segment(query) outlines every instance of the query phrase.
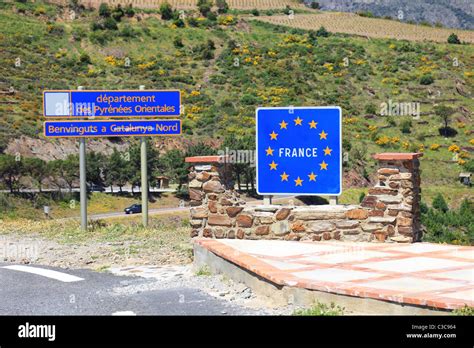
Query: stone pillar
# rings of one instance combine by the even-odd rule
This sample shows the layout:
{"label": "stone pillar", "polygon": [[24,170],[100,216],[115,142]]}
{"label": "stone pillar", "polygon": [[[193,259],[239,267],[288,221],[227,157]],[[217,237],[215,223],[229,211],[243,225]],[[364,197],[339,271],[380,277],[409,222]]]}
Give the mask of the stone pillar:
{"label": "stone pillar", "polygon": [[235,217],[243,208],[245,201],[240,200],[240,195],[234,191],[234,184],[231,173],[231,164],[227,163],[225,156],[198,156],[194,157],[188,157],[184,160],[190,164],[188,178],[189,182],[188,187],[189,188],[191,221],[190,221],[192,228],[191,237],[233,238],[235,234],[231,229],[235,224]]}
{"label": "stone pillar", "polygon": [[376,185],[369,190],[368,194],[364,199],[360,206],[369,209],[369,216],[368,223],[372,225],[376,239],[380,241],[409,242],[413,242],[420,241],[422,236],[420,217],[420,179],[419,158],[423,155],[420,153],[381,153],[374,155],[374,158],[379,161],[379,168],[377,172]]}

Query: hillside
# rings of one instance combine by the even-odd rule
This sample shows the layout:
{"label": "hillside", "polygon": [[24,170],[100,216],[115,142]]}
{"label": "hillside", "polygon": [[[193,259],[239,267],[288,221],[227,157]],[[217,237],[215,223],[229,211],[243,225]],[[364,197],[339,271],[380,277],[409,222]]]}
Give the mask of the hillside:
{"label": "hillside", "polygon": [[[352,12],[362,12],[369,11],[375,15],[381,17],[388,16],[394,18],[401,16],[402,21],[413,21],[417,23],[426,22],[434,25],[439,23],[446,27],[453,28],[474,29],[474,2],[462,0],[387,0],[365,1],[327,0],[317,0],[322,10]],[[309,4],[312,0],[306,0]]]}
{"label": "hillside", "polygon": [[[163,21],[156,12],[135,10],[135,14],[107,27],[96,11],[78,10],[78,16],[72,20],[67,9],[37,1],[33,3],[4,3],[0,4],[0,70],[0,149],[14,154],[19,150],[30,157],[39,151],[31,140],[18,144],[18,138],[23,135],[42,142],[41,152],[64,154],[65,142],[42,140],[41,92],[45,89],[72,89],[82,84],[87,89],[134,89],[141,85],[155,89],[181,88],[185,108],[183,141],[213,140],[215,147],[227,137],[253,136],[255,107],[260,106],[312,105],[340,105],[343,111],[346,167],[357,171],[359,177],[371,172],[371,153],[383,151],[423,151],[424,182],[436,184],[453,183],[474,150],[472,118],[474,87],[474,46],[448,44],[444,36],[439,43],[380,39],[321,32],[293,29],[253,20],[246,14],[220,15],[215,22],[190,12],[184,21],[175,20]],[[420,119],[405,115],[382,116],[384,104],[411,103],[420,107]],[[451,107],[454,112],[448,124],[456,133],[446,138],[438,133],[443,121],[435,114],[435,104]],[[128,146],[124,140],[119,146]]]}

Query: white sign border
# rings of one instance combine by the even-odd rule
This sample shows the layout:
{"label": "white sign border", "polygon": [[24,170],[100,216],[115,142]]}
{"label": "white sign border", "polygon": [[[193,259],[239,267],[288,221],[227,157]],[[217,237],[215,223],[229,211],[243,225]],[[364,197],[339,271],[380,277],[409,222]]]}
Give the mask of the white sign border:
{"label": "white sign border", "polygon": [[[271,196],[284,195],[309,196],[340,196],[342,193],[342,177],[343,173],[342,162],[342,111],[341,107],[337,106],[310,106],[306,107],[302,106],[296,107],[291,106],[287,107],[257,107],[255,116],[256,132],[256,188],[257,194],[264,196],[273,195]],[[259,191],[259,172],[258,167],[259,163],[258,130],[258,114],[260,110],[296,110],[299,109],[309,109],[313,110],[330,109],[339,109],[340,135],[339,151],[340,167],[340,191],[337,193],[299,193],[289,192],[287,193],[283,192],[273,193],[267,192],[263,193]]]}

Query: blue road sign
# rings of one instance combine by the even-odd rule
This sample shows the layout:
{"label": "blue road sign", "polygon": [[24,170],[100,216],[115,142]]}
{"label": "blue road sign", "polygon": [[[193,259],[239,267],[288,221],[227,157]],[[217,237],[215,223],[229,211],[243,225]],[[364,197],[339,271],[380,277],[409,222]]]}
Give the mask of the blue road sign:
{"label": "blue road sign", "polygon": [[262,195],[296,194],[301,195],[340,195],[342,190],[342,154],[341,123],[342,117],[340,107],[287,107],[283,108],[257,108],[256,115],[257,159],[256,165],[257,173],[257,192]]}
{"label": "blue road sign", "polygon": [[180,115],[180,108],[181,102],[180,91],[176,90],[161,91],[157,90],[99,91],[54,90],[56,91],[43,91],[43,112],[45,117],[96,117],[100,118],[115,117],[170,116],[175,116]]}
{"label": "blue road sign", "polygon": [[181,135],[181,120],[167,119],[159,120],[126,120],[88,121],[79,120],[69,121],[48,121],[44,122],[44,135],[51,138],[72,137],[109,137],[148,136],[176,136]]}

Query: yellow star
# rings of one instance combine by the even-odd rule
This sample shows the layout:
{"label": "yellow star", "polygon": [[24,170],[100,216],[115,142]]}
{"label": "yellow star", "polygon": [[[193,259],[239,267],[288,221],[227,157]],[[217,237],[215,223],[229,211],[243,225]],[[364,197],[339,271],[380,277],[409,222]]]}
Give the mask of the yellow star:
{"label": "yellow star", "polygon": [[317,175],[312,172],[310,172],[312,173],[308,175],[309,179],[309,181],[316,181],[316,179]]}
{"label": "yellow star", "polygon": [[280,128],[281,129],[287,129],[287,127],[288,123],[287,123],[283,120],[280,124],[279,122]]}
{"label": "yellow star", "polygon": [[298,115],[297,119],[294,119],[295,125],[296,127],[296,125],[300,125],[301,127],[303,119],[299,118],[299,117]]}
{"label": "yellow star", "polygon": [[325,150],[324,148],[324,153],[325,157],[327,155],[331,155],[332,149],[331,149],[327,146]]}
{"label": "yellow star", "polygon": [[298,177],[295,181],[294,179],[295,183],[295,186],[302,186],[303,179],[302,181],[298,175]]}
{"label": "yellow star", "polygon": [[319,169],[322,170],[327,170],[327,168],[328,164],[323,161],[323,162],[319,164],[321,168]]}
{"label": "yellow star", "polygon": [[269,164],[270,168],[270,170],[275,170],[277,169],[277,165],[279,165],[273,161],[271,161],[273,162]]}
{"label": "yellow star", "polygon": [[316,129],[317,123],[317,121],[316,123],[313,119],[309,124],[310,126],[310,130],[312,128]]}
{"label": "yellow star", "polygon": [[268,156],[270,156],[268,155],[273,156],[274,149],[273,149],[269,146],[267,150],[266,148],[266,155]]}
{"label": "yellow star", "polygon": [[281,181],[288,181],[288,179],[289,175],[284,172],[281,176],[280,174],[281,178]]}
{"label": "yellow star", "polygon": [[327,139],[327,136],[328,134],[324,132],[324,130],[319,134],[320,136],[320,140],[323,139]]}
{"label": "yellow star", "polygon": [[278,134],[273,131],[272,131],[271,135],[270,133],[271,140],[277,140],[277,138]]}

